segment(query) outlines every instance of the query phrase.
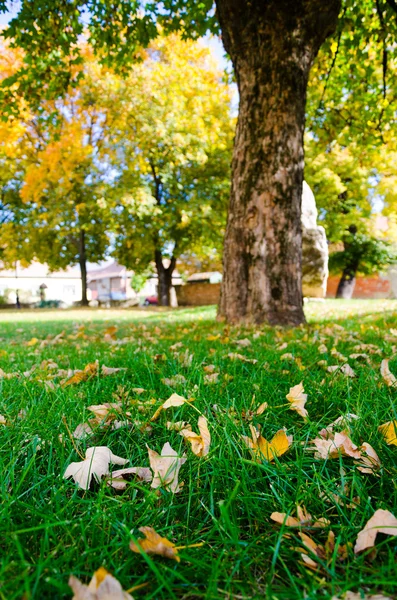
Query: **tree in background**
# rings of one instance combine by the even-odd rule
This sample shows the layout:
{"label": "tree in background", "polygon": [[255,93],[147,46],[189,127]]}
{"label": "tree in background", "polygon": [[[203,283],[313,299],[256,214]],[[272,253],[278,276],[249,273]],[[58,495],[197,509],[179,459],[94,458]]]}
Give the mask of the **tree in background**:
{"label": "tree in background", "polygon": [[230,91],[207,48],[196,42],[182,41],[178,35],[160,38],[150,46],[142,63],[135,65],[127,79],[118,81],[119,93],[123,96],[122,110],[114,124],[111,137],[117,140],[111,154],[115,157],[114,167],[119,173],[113,192],[114,200],[113,221],[116,234],[114,254],[120,262],[138,273],[146,270],[154,261],[158,277],[159,303],[164,306],[169,306],[172,275],[179,256],[204,247],[215,249],[221,247],[226,216],[229,185],[233,123],[230,113]]}
{"label": "tree in background", "polygon": [[[185,37],[194,37],[221,30],[224,45],[232,60],[240,95],[240,105],[232,169],[232,187],[224,256],[224,275],[219,315],[232,322],[245,321],[297,324],[303,321],[301,282],[301,228],[300,219],[303,172],[303,137],[307,88],[310,69],[323,42],[336,28],[336,33],[328,47],[327,68],[318,75],[322,91],[321,108],[317,121],[326,126],[329,115],[324,101],[326,89],[331,86],[331,71],[340,72],[340,100],[354,98],[357,81],[365,81],[364,94],[359,97],[369,101],[360,105],[358,110],[348,115],[336,106],[340,119],[349,127],[357,115],[368,113],[367,123],[378,123],[380,131],[393,111],[395,96],[388,93],[387,70],[397,30],[397,3],[393,0],[277,0],[242,2],[238,0],[215,0],[216,12],[212,0],[183,0],[144,4],[130,1],[80,0],[67,4],[58,0],[23,0],[18,14],[4,34],[29,52],[26,63],[17,75],[8,81],[8,91],[3,89],[5,109],[12,110],[12,94],[21,93],[37,102],[43,91],[53,97],[67,88],[74,77],[73,66],[81,60],[77,43],[87,21],[90,41],[104,62],[114,62],[120,70],[126,72],[139,53],[140,48],[158,35],[158,23],[168,32],[179,29]],[[371,62],[379,59],[382,70],[381,86],[377,79],[369,80],[366,74],[371,73]],[[365,56],[369,41],[376,41],[377,49],[374,55]],[[346,52],[342,69],[335,68],[343,48]],[[363,78],[360,63],[361,58],[367,58]],[[7,0],[0,0],[0,10],[7,11]],[[383,104],[377,108],[376,100],[383,97]]]}

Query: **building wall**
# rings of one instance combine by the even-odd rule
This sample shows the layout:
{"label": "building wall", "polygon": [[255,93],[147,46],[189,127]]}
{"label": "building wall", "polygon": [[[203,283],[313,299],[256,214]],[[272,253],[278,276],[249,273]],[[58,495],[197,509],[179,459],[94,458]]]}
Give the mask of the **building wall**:
{"label": "building wall", "polygon": [[54,278],[48,277],[27,277],[21,276],[17,278],[4,276],[0,276],[0,295],[4,295],[7,290],[12,290],[8,293],[9,303],[15,303],[16,299],[16,291],[18,288],[21,301],[29,303],[39,301],[40,297],[39,290],[41,284],[48,286],[45,290],[45,296],[46,300],[61,300],[68,304],[73,304],[74,302],[81,301],[81,279],[76,277],[67,277],[63,278],[59,277]]}
{"label": "building wall", "polygon": [[[358,277],[356,283],[353,295],[353,298],[370,299],[376,299],[397,297],[393,292],[392,281],[392,274],[390,273],[386,275],[379,275],[364,277]],[[327,298],[335,298],[337,287],[341,276],[329,276],[327,284]]]}
{"label": "building wall", "polygon": [[220,293],[220,284],[202,283],[193,283],[195,284],[177,285],[175,287],[179,307],[180,306],[200,306],[218,304]]}

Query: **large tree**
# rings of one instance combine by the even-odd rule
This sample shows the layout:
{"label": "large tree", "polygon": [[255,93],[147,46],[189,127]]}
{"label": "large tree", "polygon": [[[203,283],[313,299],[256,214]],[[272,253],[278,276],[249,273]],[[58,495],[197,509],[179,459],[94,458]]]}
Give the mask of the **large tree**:
{"label": "large tree", "polygon": [[[4,103],[12,111],[12,95],[16,92],[28,93],[31,101],[39,98],[44,87],[49,94],[58,94],[73,77],[73,67],[79,60],[77,41],[87,21],[90,40],[105,61],[114,61],[124,71],[139,54],[139,47],[158,35],[158,24],[165,30],[180,29],[185,36],[198,36],[220,28],[224,45],[232,60],[240,95],[240,106],[233,159],[231,196],[224,255],[224,276],[219,314],[231,322],[246,321],[297,324],[303,321],[301,281],[301,240],[300,209],[303,172],[303,136],[307,85],[310,69],[323,42],[336,28],[342,0],[217,0],[215,12],[212,1],[174,0],[143,4],[138,2],[97,0],[65,2],[58,0],[22,0],[18,16],[12,20],[6,34],[27,50],[29,59],[18,75],[10,80]],[[347,15],[357,26],[350,45],[363,48],[374,30],[369,20],[362,17],[372,12],[377,16],[381,33],[375,32],[382,46],[383,64],[387,64],[389,27],[397,12],[395,0],[344,0],[343,19]],[[5,0],[0,0],[0,9],[7,10]]]}
{"label": "large tree", "polygon": [[180,256],[202,245],[217,247],[222,240],[226,215],[229,188],[233,122],[230,112],[230,89],[222,80],[222,73],[212,60],[209,50],[199,43],[181,40],[176,34],[161,38],[152,43],[144,60],[133,67],[125,82],[117,78],[118,102],[122,109],[110,131],[114,169],[118,174],[113,188],[114,204],[115,254],[120,261],[137,272],[146,271],[150,263],[154,262],[158,278],[158,293],[160,305],[170,305],[170,291],[173,271]]}

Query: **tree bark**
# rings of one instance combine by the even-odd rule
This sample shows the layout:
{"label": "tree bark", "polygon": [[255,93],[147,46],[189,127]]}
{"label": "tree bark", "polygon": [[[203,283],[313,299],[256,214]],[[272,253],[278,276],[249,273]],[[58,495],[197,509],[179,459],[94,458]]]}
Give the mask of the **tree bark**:
{"label": "tree bark", "polygon": [[356,271],[351,271],[353,270],[347,268],[343,270],[342,276],[338,284],[335,298],[346,299],[351,299],[353,295],[356,282]]}
{"label": "tree bark", "polygon": [[155,250],[155,261],[158,278],[158,300],[160,306],[170,306],[170,292],[172,284],[172,275],[176,265],[176,259],[173,255],[167,268],[165,268],[163,263],[162,254],[160,250]]}
{"label": "tree bark", "polygon": [[246,2],[239,0],[216,0],[217,9],[224,45],[233,62],[239,91],[240,103],[232,166],[232,186],[224,250],[224,272],[218,316],[232,323],[245,322],[297,325],[304,322],[301,267],[301,202],[304,159],[303,146],[306,94],[309,72],[313,61],[323,41],[335,29],[341,0],[253,0]]}
{"label": "tree bark", "polygon": [[79,262],[81,273],[82,296],[82,300],[81,302],[82,306],[88,306],[87,289],[87,262],[86,253],[85,236],[85,232],[82,228],[80,231],[79,244]]}

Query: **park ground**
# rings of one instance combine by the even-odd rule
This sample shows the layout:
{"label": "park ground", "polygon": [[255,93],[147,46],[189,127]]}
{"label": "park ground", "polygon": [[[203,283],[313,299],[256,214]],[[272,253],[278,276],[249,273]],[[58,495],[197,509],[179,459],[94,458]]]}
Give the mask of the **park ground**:
{"label": "park ground", "polygon": [[[378,593],[392,596],[397,593],[396,537],[378,535],[375,547],[355,555],[354,547],[358,533],[378,508],[397,514],[396,473],[397,446],[388,444],[377,427],[396,418],[396,391],[380,374],[381,360],[390,358],[389,369],[397,375],[397,300],[312,302],[306,306],[308,325],[296,329],[228,327],[215,321],[215,307],[166,311],[162,309],[4,312],[0,317],[0,365],[3,374],[20,375],[0,378],[0,438],[1,494],[0,517],[1,542],[0,599],[68,599],[73,595],[67,583],[71,573],[86,584],[98,567],[105,566],[136,599],[342,598],[348,590],[363,594]],[[163,488],[152,489],[149,483],[133,480],[119,493],[103,480],[85,492],[72,480],[62,478],[66,468],[91,446],[108,446],[116,455],[129,459],[127,466],[149,467],[147,446],[159,453],[166,442],[187,459],[179,472],[180,491],[175,494]],[[342,426],[357,446],[368,442],[379,456],[380,465],[366,473],[359,470],[357,460],[337,452],[335,458],[315,458],[312,442],[324,428],[343,415]],[[287,452],[271,461],[250,452],[241,436],[249,436],[252,424],[269,440],[282,427],[294,438]],[[129,541],[141,538],[141,526],[150,526],[179,547],[180,562],[155,555],[132,553]],[[196,456],[178,431],[167,429],[167,422],[188,421],[196,433],[199,415],[205,415],[212,438],[208,456]],[[74,439],[71,432],[94,416],[86,407],[109,402],[120,403],[122,426],[115,429],[113,420],[98,422],[86,439]],[[62,385],[57,370],[80,369],[97,360],[101,366],[127,369],[107,376],[99,373],[74,385]],[[314,517],[295,529],[275,522],[269,517],[275,512],[296,516],[297,506],[304,507]],[[293,410],[285,395],[302,381],[306,395],[307,420]],[[149,421],[157,408],[175,392],[191,401],[163,411],[155,421]],[[348,363],[355,377],[327,368]],[[321,517],[329,522],[320,529],[312,526]]]}

